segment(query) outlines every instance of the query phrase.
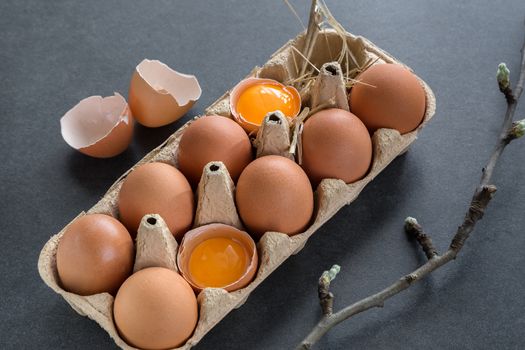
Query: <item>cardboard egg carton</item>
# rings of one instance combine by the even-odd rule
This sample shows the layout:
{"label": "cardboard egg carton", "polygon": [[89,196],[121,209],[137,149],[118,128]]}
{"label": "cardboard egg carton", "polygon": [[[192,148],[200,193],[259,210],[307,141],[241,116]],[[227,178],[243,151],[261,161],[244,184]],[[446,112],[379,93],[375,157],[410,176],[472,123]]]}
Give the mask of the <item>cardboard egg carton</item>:
{"label": "cardboard egg carton", "polygon": [[[190,349],[223,318],[231,311],[244,303],[252,291],[289,257],[299,252],[312,234],[341,208],[355,200],[365,186],[371,181],[394,159],[405,152],[434,114],[435,110],[435,96],[425,82],[419,79],[426,93],[426,110],[423,122],[415,131],[402,135],[391,129],[379,129],[373,135],[373,162],[365,178],[350,184],[334,179],[324,179],[315,191],[316,208],[310,225],[305,232],[292,236],[277,232],[266,232],[257,244],[259,265],[255,278],[247,287],[230,293],[218,288],[207,288],[198,295],[199,311],[199,320],[193,335],[179,349]],[[67,292],[60,287],[56,266],[56,250],[65,228],[47,242],[41,252],[38,264],[40,274],[45,283],[68,302],[78,313],[94,320],[112,337],[117,345],[124,349],[133,349],[119,335],[114,325],[112,311],[113,297],[106,293],[87,296],[80,296]],[[242,228],[234,203],[234,185],[224,167],[216,164],[215,170],[205,170],[198,191],[197,213],[194,221],[197,226],[212,222],[220,222]],[[178,246],[165,227],[161,218],[153,215],[156,220],[147,220],[149,216],[144,217],[137,238],[137,254],[135,270],[149,266],[163,266],[176,270],[175,256]],[[304,45],[304,33],[291,40],[273,54],[264,66],[254,68],[249,76],[269,78],[285,83],[297,76],[297,66],[302,60],[291,47],[301,50]],[[288,154],[287,141],[291,141],[293,132],[283,126],[276,118],[267,119],[255,142],[258,155],[277,153],[293,159],[293,154]],[[348,64],[351,69],[356,62],[364,67],[368,62],[379,63],[401,63],[366,39],[346,32],[346,42],[354,58]],[[335,31],[327,29],[320,32],[310,60],[319,68],[323,63],[334,61],[342,47],[342,41]],[[135,166],[148,162],[158,161],[177,166],[176,156],[180,139],[190,121],[173,134],[163,143],[144,157]],[[86,213],[104,213],[118,218],[117,199],[123,180],[132,168],[117,180],[98,203]],[[320,96],[321,92],[333,98],[335,105],[345,109],[346,97],[331,84],[327,87],[320,83],[314,83],[310,92],[303,97],[303,102],[316,105],[328,97]],[[228,92],[206,109],[206,114],[217,114],[230,117],[229,96]],[[291,136],[283,138],[283,131]],[[335,79],[340,79],[340,74],[335,74]],[[331,68],[327,75],[334,75]]]}

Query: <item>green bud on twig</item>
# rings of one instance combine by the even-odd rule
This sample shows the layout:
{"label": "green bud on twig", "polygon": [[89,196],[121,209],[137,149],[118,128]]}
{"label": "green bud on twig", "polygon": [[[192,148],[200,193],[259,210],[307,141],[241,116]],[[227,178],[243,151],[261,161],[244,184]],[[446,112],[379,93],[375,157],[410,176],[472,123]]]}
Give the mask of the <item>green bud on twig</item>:
{"label": "green bud on twig", "polygon": [[324,279],[328,279],[328,281],[331,281],[335,279],[337,275],[340,271],[341,267],[338,265],[333,265],[330,270],[326,271],[323,272],[322,277]]}
{"label": "green bud on twig", "polygon": [[510,85],[510,71],[507,67],[505,63],[500,63],[498,66],[497,75],[497,79],[500,91],[504,92]]}
{"label": "green bud on twig", "polygon": [[510,139],[516,139],[521,137],[525,135],[525,119],[524,119],[517,121],[513,122],[512,126],[509,132],[509,135]]}

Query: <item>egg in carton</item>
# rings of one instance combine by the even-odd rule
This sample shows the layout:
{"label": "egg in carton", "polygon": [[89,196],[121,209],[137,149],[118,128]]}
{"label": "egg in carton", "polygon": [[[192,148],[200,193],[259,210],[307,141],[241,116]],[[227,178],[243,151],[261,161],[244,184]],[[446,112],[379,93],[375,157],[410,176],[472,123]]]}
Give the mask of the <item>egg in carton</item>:
{"label": "egg in carton", "polygon": [[[231,311],[244,303],[252,291],[288,258],[302,249],[311,235],[341,208],[355,200],[363,188],[371,181],[394,159],[405,152],[421,130],[435,113],[435,97],[425,82],[418,78],[426,94],[426,107],[423,122],[414,130],[402,135],[395,129],[379,129],[372,135],[373,153],[372,165],[364,178],[349,184],[337,179],[322,179],[315,192],[315,210],[310,224],[304,232],[291,236],[277,232],[266,232],[257,243],[258,269],[254,279],[244,288],[231,292],[218,288],[206,288],[198,294],[199,319],[193,335],[179,349],[190,349],[223,318]],[[38,262],[39,273],[46,284],[65,299],[75,311],[96,321],[114,340],[117,345],[124,349],[134,349],[120,337],[115,327],[112,309],[114,297],[107,293],[83,296],[67,292],[59,286],[56,264],[56,253],[59,241],[67,226],[61,232],[51,237],[42,250]],[[341,84],[341,69],[336,64],[326,63],[336,60],[334,54],[340,52],[342,45],[340,36],[333,30],[325,29],[320,31],[310,61],[317,66],[323,66],[316,82],[307,90],[302,92],[303,102],[313,108],[322,108],[327,104],[348,110],[348,104],[342,93],[346,92]],[[215,162],[206,166],[197,191],[198,198],[194,226],[218,222],[242,228],[235,205],[234,196],[235,187],[225,167]],[[178,246],[160,217],[152,214],[143,218],[138,232],[135,270],[150,266],[163,266],[174,270],[178,270],[175,258]],[[278,154],[300,162],[301,152],[300,126],[305,114],[290,126],[288,120],[278,113],[272,113],[267,116],[254,141],[258,157],[271,154]],[[173,134],[163,143],[148,154],[113,184],[101,200],[87,212],[107,214],[118,218],[118,195],[124,179],[135,167],[148,162],[164,162],[177,167],[177,151],[181,137],[191,120]],[[285,83],[297,77],[297,58],[294,52],[303,48],[305,37],[304,33],[291,40],[273,54],[265,66],[254,68],[248,77],[270,78]],[[355,69],[356,65],[365,66],[367,62],[380,63],[399,63],[398,61],[366,39],[346,32],[345,41],[354,59],[344,62],[346,70]],[[216,114],[231,118],[229,103],[229,91],[206,109],[206,114]]]}

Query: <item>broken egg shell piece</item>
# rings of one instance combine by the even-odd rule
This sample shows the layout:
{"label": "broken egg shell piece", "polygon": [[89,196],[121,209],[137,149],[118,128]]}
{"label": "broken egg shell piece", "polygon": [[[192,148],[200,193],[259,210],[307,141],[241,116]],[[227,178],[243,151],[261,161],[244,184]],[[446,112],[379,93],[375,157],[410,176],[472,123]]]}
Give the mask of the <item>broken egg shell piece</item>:
{"label": "broken egg shell piece", "polygon": [[234,120],[241,125],[248,134],[256,133],[261,125],[249,121],[242,117],[242,116],[237,110],[237,104],[242,93],[251,86],[258,84],[264,84],[279,85],[282,89],[290,94],[296,102],[297,107],[292,116],[286,116],[290,121],[298,115],[301,109],[302,102],[301,101],[301,97],[298,91],[292,86],[285,85],[275,80],[271,79],[249,77],[241,81],[231,90],[229,102],[230,110]]}
{"label": "broken egg shell piece", "polygon": [[129,91],[129,101],[130,107],[137,121],[141,124],[147,127],[159,127],[172,123],[184,115],[200,97],[202,92],[201,88],[195,76],[180,73],[172,69],[165,64],[157,60],[144,59],[136,68],[131,79]]}
{"label": "broken egg shell piece", "polygon": [[60,120],[62,137],[68,145],[86,155],[98,158],[109,158],[117,155],[121,153],[128,147],[131,142],[133,133],[134,123],[133,117],[124,97],[115,92],[113,96],[104,97],[100,96],[91,96],[82,100],[65,114]]}
{"label": "broken egg shell piece", "polygon": [[256,274],[258,265],[258,257],[256,244],[250,235],[246,232],[225,224],[215,223],[199,227],[187,232],[184,236],[179,248],[177,259],[177,264],[180,272],[184,278],[192,287],[196,293],[200,293],[205,287],[197,284],[192,280],[192,276],[190,270],[190,258],[195,248],[201,243],[209,239],[218,238],[222,237],[232,239],[244,246],[245,250],[248,255],[248,259],[246,270],[242,276],[232,283],[221,288],[229,292],[231,292],[245,287],[253,280]]}

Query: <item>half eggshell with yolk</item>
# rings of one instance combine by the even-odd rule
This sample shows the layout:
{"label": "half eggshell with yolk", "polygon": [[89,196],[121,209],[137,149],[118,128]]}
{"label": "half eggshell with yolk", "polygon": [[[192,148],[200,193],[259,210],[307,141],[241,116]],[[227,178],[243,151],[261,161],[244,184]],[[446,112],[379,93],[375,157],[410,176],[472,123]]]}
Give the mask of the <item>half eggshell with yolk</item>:
{"label": "half eggshell with yolk", "polygon": [[[222,288],[229,292],[246,287],[255,277],[258,265],[258,257],[256,245],[249,234],[234,227],[218,223],[214,223],[199,227],[187,232],[184,236],[178,251],[177,264],[182,275],[197,293],[208,287]],[[229,241],[226,245],[212,247],[216,240]],[[232,271],[234,267],[237,271]]]}
{"label": "half eggshell with yolk", "polygon": [[144,59],[136,68],[131,79],[129,91],[129,99],[130,107],[137,121],[141,124],[148,127],[159,127],[172,123],[184,115],[200,97],[202,92],[201,88],[195,76],[177,72],[158,60],[152,60]]}
{"label": "half eggshell with yolk", "polygon": [[62,136],[68,145],[84,154],[98,158],[107,158],[115,156],[123,152],[129,145],[132,139],[134,125],[134,121],[127,103],[125,99],[119,94],[115,92],[114,96],[103,97],[99,96],[91,96],[82,100],[64,115],[60,120]]}
{"label": "half eggshell with yolk", "polygon": [[[301,109],[301,97],[298,91],[292,86],[287,86],[273,79],[267,79],[250,77],[241,81],[231,90],[229,102],[230,110],[234,120],[249,134],[256,132],[267,114],[276,110],[279,110],[290,120],[296,117],[299,113]],[[249,106],[252,111],[250,118],[239,111],[239,103],[243,97],[244,93],[257,86],[261,87],[262,91],[252,92],[244,99],[245,105]],[[264,111],[263,115],[255,116],[252,113],[259,114],[255,110]],[[263,90],[268,90],[263,95]],[[288,108],[279,108],[279,104],[282,107]],[[288,113],[285,109],[289,109]],[[255,120],[260,119],[260,121]]]}

